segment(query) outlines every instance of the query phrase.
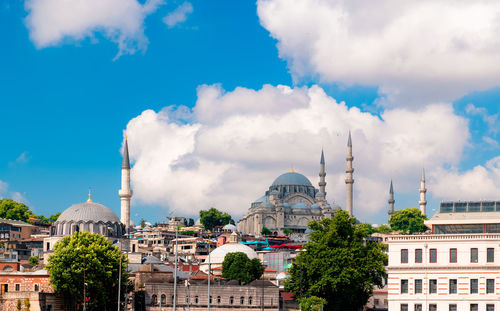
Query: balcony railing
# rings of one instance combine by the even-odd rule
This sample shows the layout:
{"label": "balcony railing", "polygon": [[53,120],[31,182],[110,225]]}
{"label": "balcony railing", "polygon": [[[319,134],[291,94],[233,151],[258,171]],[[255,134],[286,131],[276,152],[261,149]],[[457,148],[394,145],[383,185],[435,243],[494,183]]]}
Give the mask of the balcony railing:
{"label": "balcony railing", "polygon": [[500,240],[500,234],[488,234],[483,233],[479,234],[436,234],[414,235],[404,235],[388,236],[388,242],[407,241],[434,241],[438,240],[443,241],[443,240],[447,241],[456,240]]}

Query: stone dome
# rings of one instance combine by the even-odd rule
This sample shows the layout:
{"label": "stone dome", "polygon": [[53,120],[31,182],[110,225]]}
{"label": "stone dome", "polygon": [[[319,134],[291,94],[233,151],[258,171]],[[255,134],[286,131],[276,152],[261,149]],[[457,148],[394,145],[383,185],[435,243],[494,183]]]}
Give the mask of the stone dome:
{"label": "stone dome", "polygon": [[235,225],[231,224],[225,224],[227,225],[223,226],[223,230],[233,232],[237,231],[237,227]]}
{"label": "stone dome", "polygon": [[112,210],[101,204],[93,202],[86,202],[82,203],[75,204],[66,209],[59,217],[55,223],[66,222],[94,222],[113,223],[120,222],[120,220],[116,214]]}
{"label": "stone dome", "polygon": [[276,178],[272,184],[272,186],[287,185],[297,185],[308,186],[312,186],[312,185],[308,178],[303,175],[299,173],[293,172],[288,172],[283,174]]}
{"label": "stone dome", "polygon": [[310,208],[304,203],[300,202],[292,206],[292,208],[297,209],[306,209]]}
{"label": "stone dome", "polygon": [[[227,243],[217,248],[210,253],[210,263],[213,265],[222,265],[225,257],[228,253],[242,252],[246,254],[250,260],[258,257],[257,253],[253,249],[248,246],[238,243]],[[208,263],[208,257],[204,262]]]}

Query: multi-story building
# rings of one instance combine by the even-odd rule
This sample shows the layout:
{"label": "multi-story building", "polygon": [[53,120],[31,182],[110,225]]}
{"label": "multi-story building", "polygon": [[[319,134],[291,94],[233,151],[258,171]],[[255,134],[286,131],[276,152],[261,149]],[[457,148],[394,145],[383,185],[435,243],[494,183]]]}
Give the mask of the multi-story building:
{"label": "multi-story building", "polygon": [[388,237],[389,252],[388,283],[389,311],[434,311],[438,310],[461,311],[489,311],[500,310],[500,201],[498,202],[442,202],[438,213],[425,223],[431,229],[431,233],[412,235],[397,235]]}
{"label": "multi-story building", "polygon": [[29,239],[33,233],[35,233],[38,229],[37,227],[22,221],[7,219],[0,219],[0,242],[15,241],[19,241]]}

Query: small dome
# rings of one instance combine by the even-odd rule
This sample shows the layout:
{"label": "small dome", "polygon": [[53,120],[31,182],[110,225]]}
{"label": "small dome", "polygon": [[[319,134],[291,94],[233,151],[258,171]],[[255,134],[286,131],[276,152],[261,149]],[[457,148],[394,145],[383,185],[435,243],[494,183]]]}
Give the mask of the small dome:
{"label": "small dome", "polygon": [[257,254],[253,249],[248,246],[238,243],[227,243],[217,248],[210,253],[210,263],[216,265],[223,263],[225,257],[228,253],[241,252],[245,253],[249,259],[259,258]]}
{"label": "small dome", "polygon": [[312,186],[311,182],[308,179],[308,178],[303,175],[299,173],[293,172],[289,172],[281,175],[277,178],[276,178],[272,184],[272,186],[287,185],[295,185]]}
{"label": "small dome", "polygon": [[120,223],[120,220],[116,214],[112,210],[101,204],[93,202],[85,202],[83,203],[75,204],[66,209],[57,219],[56,223],[69,222],[75,223],[82,222],[92,222],[99,223],[97,222],[108,223]]}
{"label": "small dome", "polygon": [[321,207],[317,204],[312,204],[311,207],[311,209],[321,209]]}
{"label": "small dome", "polygon": [[322,198],[325,197],[325,194],[321,192],[317,192],[316,196],[314,197],[318,198]]}
{"label": "small dome", "polygon": [[283,202],[283,206],[286,208],[291,208],[290,204],[285,202],[284,204]]}
{"label": "small dome", "polygon": [[294,205],[293,206],[294,209],[308,209],[308,206],[305,204],[300,202],[298,203],[297,203]]}
{"label": "small dome", "polygon": [[234,232],[238,230],[237,229],[235,225],[231,224],[226,224],[228,225],[223,226],[223,230]]}

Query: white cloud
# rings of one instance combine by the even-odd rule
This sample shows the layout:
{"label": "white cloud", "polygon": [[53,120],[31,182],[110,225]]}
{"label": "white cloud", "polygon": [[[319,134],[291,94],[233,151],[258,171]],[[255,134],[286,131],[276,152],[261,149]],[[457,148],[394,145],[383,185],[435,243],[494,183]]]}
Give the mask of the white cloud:
{"label": "white cloud", "polygon": [[345,196],[344,174],[347,130],[352,129],[355,163],[355,214],[364,219],[386,207],[388,183],[391,177],[397,182],[399,191],[416,191],[419,185],[420,169],[423,163],[430,169],[447,165],[457,165],[469,138],[467,121],[456,115],[449,104],[435,104],[416,111],[401,109],[387,110],[379,117],[339,103],[327,95],[320,87],[298,88],[265,85],[259,91],[239,87],[227,93],[218,85],[204,86],[198,88],[198,101],[189,116],[186,108],[181,108],[183,119],[192,121],[180,122],[172,117],[178,113],[169,107],[159,112],[147,110],[129,122],[126,131],[129,141],[130,154],[133,161],[132,178],[135,200],[169,208],[179,213],[194,215],[200,210],[212,206],[231,212],[235,217],[246,213],[252,201],[261,196],[278,175],[287,171],[292,163],[296,170],[308,176],[313,184],[317,184],[320,149],[324,146],[327,164],[328,198],[344,206]]}
{"label": "white cloud", "polygon": [[481,117],[482,121],[487,125],[488,131],[488,132],[496,135],[499,131],[498,116],[498,114],[489,114],[486,108],[482,107],[478,107],[474,106],[471,102],[466,107],[465,109],[466,113],[472,116],[477,116]]}
{"label": "white cloud", "polygon": [[448,101],[458,98],[474,90],[483,90],[497,85],[500,78],[500,55],[498,51],[500,40],[498,33],[500,29],[500,2],[491,0],[478,1],[429,0],[415,1],[384,0],[380,1],[302,0],[291,2],[287,0],[258,0],[258,13],[261,23],[278,42],[279,56],[287,60],[294,78],[312,77],[324,82],[338,82],[346,84],[377,85],[381,93],[387,95],[386,105],[410,105],[417,106],[431,102]]}
{"label": "white cloud", "polygon": [[89,37],[94,38],[95,33],[100,33],[110,40],[118,44],[119,50],[117,57],[125,53],[133,54],[138,50],[145,50],[148,44],[148,40],[144,34],[144,20],[146,16],[154,12],[164,0],[148,0],[143,4],[136,0],[26,0],[25,7],[29,14],[25,20],[30,33],[30,38],[38,48],[42,48],[57,45],[66,40],[79,41]]}
{"label": "white cloud", "polygon": [[14,200],[15,201],[23,203],[27,205],[31,204],[25,196],[18,192],[13,191],[9,191],[9,187],[8,183],[1,180],[0,181],[0,198],[10,198]]}
{"label": "white cloud", "polygon": [[171,28],[180,23],[182,23],[186,21],[187,17],[187,15],[192,13],[193,11],[193,7],[191,3],[189,2],[184,2],[183,4],[178,7],[173,11],[166,16],[165,16],[163,20],[166,25],[170,28]]}

